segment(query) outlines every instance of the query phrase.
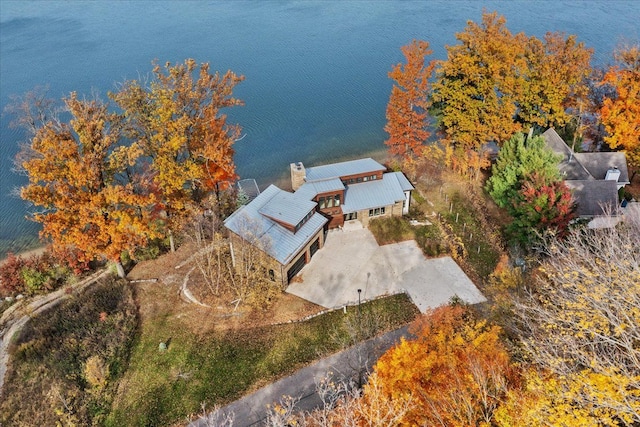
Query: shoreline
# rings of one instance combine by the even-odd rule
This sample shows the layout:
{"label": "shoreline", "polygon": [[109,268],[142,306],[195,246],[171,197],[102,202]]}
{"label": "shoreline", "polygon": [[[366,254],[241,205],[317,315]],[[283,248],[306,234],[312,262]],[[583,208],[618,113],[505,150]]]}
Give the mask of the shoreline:
{"label": "shoreline", "polygon": [[[47,250],[47,246],[42,245],[29,249],[27,249],[17,253],[13,253],[17,257],[22,258],[28,258],[28,257],[41,255],[43,253]],[[8,258],[8,254],[13,252],[8,252],[7,254],[3,254],[2,258],[0,258],[0,267],[6,262]]]}
{"label": "shoreline", "polygon": [[[389,160],[386,147],[382,147],[374,150],[366,150],[358,155],[346,155],[333,157],[325,163],[337,163],[354,159],[370,157],[383,164]],[[272,184],[277,186],[286,191],[291,191],[290,179],[288,171],[288,163],[281,168],[286,172],[276,173],[274,171],[268,179],[264,179],[264,187],[260,191]],[[9,253],[13,253],[16,257],[26,258],[35,255],[40,255],[46,250],[47,246],[40,242],[32,247],[16,252],[8,251],[0,254],[0,266],[4,264],[7,259]],[[244,177],[239,177],[239,179],[252,179],[251,175]],[[315,162],[309,162],[309,165],[315,166]],[[262,181],[258,185],[261,187]],[[15,237],[19,238],[20,236]]]}

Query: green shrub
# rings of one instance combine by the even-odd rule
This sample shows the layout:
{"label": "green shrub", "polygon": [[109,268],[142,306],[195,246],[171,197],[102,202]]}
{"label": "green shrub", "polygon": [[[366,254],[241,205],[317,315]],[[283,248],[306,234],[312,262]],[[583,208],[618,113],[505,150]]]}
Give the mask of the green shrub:
{"label": "green shrub", "polygon": [[436,225],[431,225],[429,226],[421,226],[415,228],[415,239],[417,244],[422,250],[425,255],[431,257],[437,257],[447,252],[446,249],[441,245],[442,237],[440,231]]}
{"label": "green shrub", "polygon": [[413,231],[412,227],[406,219],[401,217],[384,217],[382,218],[377,218],[369,222],[369,227],[379,245],[383,245],[393,243],[409,240],[413,238]]}

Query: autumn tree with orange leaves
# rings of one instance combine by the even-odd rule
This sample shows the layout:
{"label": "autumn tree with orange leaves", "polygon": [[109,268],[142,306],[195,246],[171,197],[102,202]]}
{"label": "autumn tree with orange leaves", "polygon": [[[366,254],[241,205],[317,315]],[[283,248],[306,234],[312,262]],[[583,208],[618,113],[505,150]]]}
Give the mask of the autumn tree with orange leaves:
{"label": "autumn tree with orange leaves", "polygon": [[107,258],[117,263],[119,275],[125,275],[119,258],[125,251],[131,256],[152,239],[164,237],[199,210],[199,204],[208,193],[224,191],[236,177],[232,146],[241,131],[238,126],[228,124],[221,109],[242,103],[232,96],[232,90],[243,78],[229,71],[223,75],[210,73],[208,64],[199,65],[189,58],[183,65],[154,66],[155,78],[147,88],[136,81],[125,82],[119,91],[109,95],[121,109],[117,111],[100,100],[80,100],[74,92],[63,101],[72,118],[68,124],[60,120],[51,104],[39,92],[15,101],[16,123],[26,128],[33,136],[17,156],[16,162],[29,178],[29,183],[21,189],[21,196],[42,209],[33,215],[34,220],[43,224],[42,237],[50,239],[57,248],[71,247],[80,251],[87,260]]}
{"label": "autumn tree with orange leaves", "polygon": [[55,119],[44,121],[41,126],[33,127],[34,134],[29,144],[25,145],[19,154],[20,166],[27,174],[29,181],[21,190],[21,197],[41,209],[32,215],[32,219],[43,225],[41,236],[52,240],[55,249],[76,248],[86,261],[104,257],[116,263],[119,275],[124,276],[120,257],[125,250],[131,253],[159,235],[154,216],[155,196],[147,191],[144,179],[131,170],[130,163],[116,155],[122,142],[121,122],[117,115],[109,112],[108,105],[99,100],[81,100],[73,93],[63,101],[72,118],[68,124]]}
{"label": "autumn tree with orange leaves", "polygon": [[417,327],[415,340],[405,340],[381,357],[374,368],[382,393],[392,400],[406,401],[410,397],[414,405],[401,421],[399,425],[439,425],[456,426],[491,425],[493,414],[507,390],[517,385],[517,375],[510,363],[509,355],[500,340],[500,328],[475,318],[471,311],[461,306],[446,306],[436,309],[424,317]]}
{"label": "autumn tree with orange leaves", "polygon": [[420,154],[420,148],[426,141],[430,135],[428,128],[428,99],[429,79],[433,73],[434,63],[425,64],[425,56],[432,54],[427,41],[414,40],[411,44],[401,47],[402,52],[406,60],[405,64],[396,64],[389,73],[389,77],[395,81],[393,86],[386,112],[387,123],[384,129],[390,136],[384,143],[389,147],[389,153],[394,156],[400,156],[404,161]]}
{"label": "autumn tree with orange leaves", "polygon": [[174,250],[173,231],[182,227],[197,207],[204,196],[212,191],[219,192],[227,188],[236,178],[232,145],[239,136],[241,127],[228,124],[222,110],[227,107],[242,105],[241,101],[232,96],[233,88],[244,79],[230,71],[221,76],[218,72],[211,74],[208,63],[198,65],[193,59],[187,59],[184,64],[172,65],[168,62],[164,67],[154,64],[154,79],[147,87],[137,80],[123,83],[121,90],[110,95],[123,108],[128,137],[134,141],[127,149],[151,159],[150,164],[145,165],[146,173],[150,174],[153,184],[152,190],[158,199],[159,208],[165,212],[172,251]]}
{"label": "autumn tree with orange leaves", "polygon": [[402,341],[383,355],[378,361],[366,384],[360,390],[354,383],[323,380],[318,385],[318,394],[324,404],[317,410],[299,414],[295,407],[296,399],[286,398],[274,406],[268,417],[268,425],[279,427],[290,425],[306,427],[353,426],[447,426],[458,427],[494,425],[494,414],[510,392],[520,392],[521,383],[517,367],[511,363],[509,355],[500,340],[501,329],[477,318],[469,308],[457,305],[440,307],[428,313],[413,326],[415,338]]}
{"label": "autumn tree with orange leaves", "polygon": [[600,112],[601,121],[604,126],[606,133],[604,140],[611,148],[623,149],[630,164],[636,168],[640,168],[640,45],[635,45],[621,48],[615,54],[617,65],[610,68],[606,73],[602,81],[602,85],[609,85],[614,88],[614,96],[604,99]]}

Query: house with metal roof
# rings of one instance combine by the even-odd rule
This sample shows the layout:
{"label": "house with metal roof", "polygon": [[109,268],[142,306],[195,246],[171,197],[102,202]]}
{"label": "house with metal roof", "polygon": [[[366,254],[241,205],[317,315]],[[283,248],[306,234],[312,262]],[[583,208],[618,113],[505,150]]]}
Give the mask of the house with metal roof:
{"label": "house with metal roof", "polygon": [[290,164],[292,188],[296,193],[318,203],[319,211],[329,219],[328,228],[335,228],[343,226],[345,222],[358,221],[366,227],[370,219],[379,216],[400,216],[408,213],[413,187],[402,172],[386,172],[386,167],[371,158],[367,158],[307,168],[300,162]]}
{"label": "house with metal roof", "polygon": [[324,244],[325,233],[328,229],[341,227],[347,222],[359,222],[366,227],[371,219],[386,216],[400,216],[408,213],[413,187],[402,172],[386,172],[386,167],[372,159],[368,158],[308,168],[301,163],[292,163],[290,167],[293,192],[288,192],[271,185],[247,204],[241,207],[223,222],[230,233],[232,258],[236,267],[241,266],[243,257],[247,254],[247,245],[266,254],[268,259],[265,272],[270,278],[286,286],[291,280]]}
{"label": "house with metal roof", "polygon": [[618,194],[619,189],[630,183],[625,155],[621,152],[603,152],[577,153],[566,144],[552,127],[542,134],[545,139],[548,148],[561,157],[560,163],[558,167],[566,185],[570,188],[577,205],[577,214],[584,218],[594,218],[615,211],[619,203]]}
{"label": "house with metal roof", "polygon": [[224,224],[230,232],[230,239],[232,260],[236,268],[241,268],[247,256],[252,256],[251,251],[257,249],[268,255],[264,271],[270,279],[286,285],[324,244],[324,230],[328,219],[316,210],[316,203],[289,192],[280,189],[274,185],[271,185],[247,205],[241,207],[225,220]]}

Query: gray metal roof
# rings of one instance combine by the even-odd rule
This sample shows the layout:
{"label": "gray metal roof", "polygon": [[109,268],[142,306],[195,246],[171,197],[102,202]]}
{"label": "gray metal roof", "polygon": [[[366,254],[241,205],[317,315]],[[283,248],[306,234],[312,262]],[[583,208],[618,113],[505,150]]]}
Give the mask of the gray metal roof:
{"label": "gray metal roof", "polygon": [[309,200],[313,199],[317,195],[323,193],[339,191],[345,189],[345,186],[339,178],[332,178],[328,179],[320,180],[304,183],[298,190],[297,189],[295,194],[305,198]]}
{"label": "gray metal roof", "polygon": [[326,165],[311,167],[306,169],[306,181],[308,182],[332,178],[337,178],[350,175],[362,174],[370,172],[385,171],[385,167],[376,161],[370,158],[348,161]]}
{"label": "gray metal roof", "polygon": [[311,238],[321,230],[328,220],[319,213],[314,213],[295,234],[270,218],[260,213],[263,208],[276,198],[274,202],[277,206],[285,200],[291,200],[294,205],[298,203],[310,203],[315,207],[315,203],[295,197],[291,199],[287,196],[282,197],[283,193],[294,197],[292,193],[286,192],[273,185],[271,185],[266,189],[251,202],[236,211],[224,221],[226,227],[238,235],[252,242],[257,241],[263,250],[282,264],[287,264],[304,248]]}
{"label": "gray metal roof", "polygon": [[388,174],[391,175],[395,175],[396,179],[397,179],[399,184],[403,191],[411,191],[415,189],[414,186],[413,186],[402,172],[395,172]]}
{"label": "gray metal roof", "polygon": [[[404,190],[399,177],[402,173],[383,173],[383,179],[348,185],[346,190],[342,209],[344,213],[350,213],[368,209],[392,205],[405,199]],[[414,188],[407,181],[402,184],[409,184],[410,188],[407,188],[407,191]]]}
{"label": "gray metal roof", "polygon": [[606,213],[606,209],[612,209],[616,207],[618,203],[617,183],[615,181],[595,180],[570,180],[564,182],[572,192],[572,196],[577,204],[576,212],[579,216],[590,217],[602,215]]}
{"label": "gray metal roof", "polygon": [[267,216],[273,219],[290,225],[295,226],[313,210],[315,209],[316,203],[292,193],[281,190],[272,197],[258,210],[260,214]]}

